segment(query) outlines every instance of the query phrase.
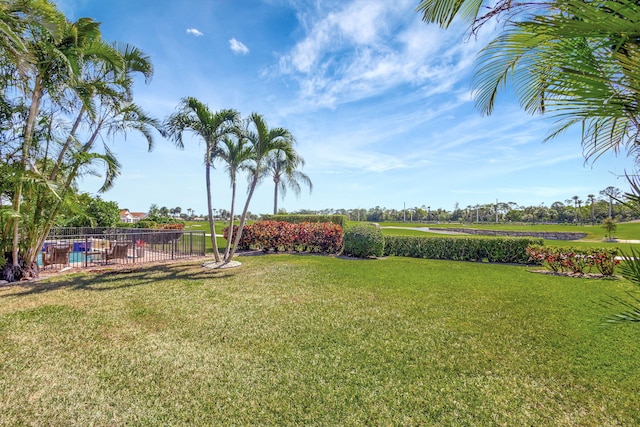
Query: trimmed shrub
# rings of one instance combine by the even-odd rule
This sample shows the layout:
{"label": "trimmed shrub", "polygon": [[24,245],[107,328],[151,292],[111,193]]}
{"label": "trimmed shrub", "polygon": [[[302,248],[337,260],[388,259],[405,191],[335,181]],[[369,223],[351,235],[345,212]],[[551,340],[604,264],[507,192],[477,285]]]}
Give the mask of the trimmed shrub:
{"label": "trimmed shrub", "polygon": [[116,228],[136,228],[136,224],[134,223],[133,223],[120,222],[115,225]]}
{"label": "trimmed shrub", "polygon": [[282,221],[297,224],[306,222],[313,223],[334,223],[345,229],[348,218],[346,215],[310,215],[288,214],[279,214],[277,215],[262,215],[262,220],[271,221]]}
{"label": "trimmed shrub", "polygon": [[296,230],[297,238],[294,244],[296,251],[332,254],[337,253],[342,249],[343,241],[343,230],[340,225],[332,223],[314,223],[304,222],[297,225]]}
{"label": "trimmed shrub", "polygon": [[156,224],[158,224],[154,221],[148,220],[141,220],[134,224],[136,228],[148,229],[155,228]]}
{"label": "trimmed shrub", "polygon": [[526,250],[530,244],[542,244],[542,239],[526,238],[477,238],[398,236],[385,236],[385,255],[404,256],[409,257],[461,261],[469,261],[480,262],[484,261],[497,263],[530,264],[530,258]]}
{"label": "trimmed shrub", "polygon": [[[268,252],[290,251],[323,253],[330,254],[339,252],[342,247],[342,228],[338,225],[330,223],[307,223],[295,224],[279,221],[258,221],[245,227],[237,248],[242,250],[259,249]],[[225,239],[228,239],[228,227],[223,230]],[[234,226],[234,236],[238,230],[238,226]]]}
{"label": "trimmed shrub", "polygon": [[154,226],[153,228],[157,229],[168,230],[184,230],[185,226],[184,223],[180,222],[176,222],[172,223],[161,223]]}
{"label": "trimmed shrub", "polygon": [[385,239],[380,228],[372,225],[356,225],[346,229],[344,234],[343,247],[343,252],[345,255],[363,258],[374,257],[380,257],[384,255]]}

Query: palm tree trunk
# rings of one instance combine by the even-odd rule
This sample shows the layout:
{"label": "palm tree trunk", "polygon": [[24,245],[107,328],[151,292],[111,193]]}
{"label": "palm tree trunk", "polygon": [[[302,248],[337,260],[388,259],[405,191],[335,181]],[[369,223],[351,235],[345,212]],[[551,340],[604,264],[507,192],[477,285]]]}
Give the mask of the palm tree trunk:
{"label": "palm tree trunk", "polygon": [[[41,77],[37,75],[31,99],[31,104],[29,108],[29,114],[26,121],[23,139],[22,154],[23,173],[27,170],[29,162],[29,154],[33,139],[33,134],[42,96],[42,90]],[[17,185],[16,191],[14,195],[13,203],[13,207],[16,216],[13,218],[12,255],[12,265],[16,268],[19,264],[18,260],[19,246],[19,234],[22,193],[23,186],[21,179]]]}
{"label": "palm tree trunk", "polygon": [[224,260],[228,259],[231,247],[231,243],[234,235],[233,233],[234,225],[234,210],[236,194],[236,183],[233,179],[232,186],[232,197],[230,215],[230,221],[229,230],[227,238],[227,242],[224,256]]}
{"label": "palm tree trunk", "polygon": [[85,110],[85,106],[83,104],[80,110],[64,145],[60,151],[57,161],[54,165],[49,179],[53,181],[56,177],[59,169],[62,164],[64,157],[72,142],[84,115]]}
{"label": "palm tree trunk", "polygon": [[273,214],[276,215],[277,215],[278,194],[278,192],[279,182],[274,178],[275,185],[274,194],[274,205]]}
{"label": "palm tree trunk", "polygon": [[[214,259],[216,263],[221,261],[217,243],[215,227],[215,222],[213,216],[212,201],[211,190],[210,173],[211,165],[208,159],[205,164],[206,170],[206,180],[207,200],[208,208],[209,224],[211,232],[211,237],[214,254]],[[207,154],[207,159],[210,158]]]}
{"label": "palm tree trunk", "polygon": [[[65,182],[59,191],[57,202],[48,214],[48,217],[44,223],[40,232],[31,236],[30,249],[26,259],[28,265],[35,261],[48,235],[50,230],[53,226],[59,210],[62,205],[67,194],[71,188],[74,181],[82,164],[79,159],[73,165],[66,178]],[[100,133],[104,120],[102,118],[97,124],[90,138],[83,146],[82,152],[87,153],[92,147]],[[38,211],[42,209],[42,206],[38,206],[36,210]]]}
{"label": "palm tree trunk", "polygon": [[241,217],[239,227],[234,239],[233,246],[229,254],[225,259],[224,262],[227,263],[231,261],[234,255],[243,231],[243,228],[245,223],[246,217],[252,196],[257,185],[258,179],[258,174],[256,173],[253,178],[247,198]]}

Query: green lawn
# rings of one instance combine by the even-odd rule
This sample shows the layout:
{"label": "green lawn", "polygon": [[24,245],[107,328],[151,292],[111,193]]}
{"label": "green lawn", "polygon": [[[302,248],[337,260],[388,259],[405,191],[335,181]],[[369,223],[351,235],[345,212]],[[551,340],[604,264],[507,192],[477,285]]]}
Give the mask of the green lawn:
{"label": "green lawn", "polygon": [[[410,230],[413,228],[471,228],[492,230],[521,231],[528,231],[539,232],[543,231],[556,232],[564,232],[568,231],[588,234],[582,241],[602,243],[607,237],[605,229],[600,225],[586,225],[548,224],[519,225],[509,224],[470,224],[466,225],[456,224],[435,224],[392,222],[388,223],[384,222],[379,224],[382,225],[384,234],[407,235],[434,235],[434,233],[417,230]],[[626,222],[618,224],[613,236],[621,240],[640,240],[640,222]],[[401,228],[387,228],[385,227],[403,227]]]}
{"label": "green lawn", "polygon": [[[598,241],[600,242],[607,237],[605,229],[600,225],[588,225],[546,224],[525,225],[521,224],[516,225],[510,224],[472,224],[468,225],[452,224],[398,223],[386,223],[379,223],[387,233],[398,233],[392,229],[385,229],[384,227],[420,228],[424,227],[432,228],[469,228],[510,231],[553,232],[582,232],[587,234],[584,240]],[[619,223],[613,236],[621,240],[640,240],[640,222]],[[421,231],[414,231],[414,233],[421,233]]]}
{"label": "green lawn", "polygon": [[[185,230],[201,231],[205,231],[206,234],[210,234],[210,229],[208,221],[185,221]],[[216,221],[215,226],[217,235],[222,235],[224,230],[228,225],[228,221]],[[224,249],[228,241],[222,237],[217,237],[216,239],[220,251],[224,253]],[[206,252],[212,252],[213,248],[211,238],[207,235],[206,242]],[[236,221],[236,225],[240,222]]]}
{"label": "green lawn", "polygon": [[429,425],[640,425],[640,326],[628,324],[602,326],[603,317],[612,312],[600,303],[612,297],[624,297],[634,287],[624,280],[588,280],[533,274],[524,267],[397,258],[364,261],[315,256],[272,255],[241,258],[242,268],[216,271],[202,269],[197,263],[177,264],[103,275],[79,274],[0,289],[0,425]]}
{"label": "green lawn", "polygon": [[[553,240],[545,240],[544,244],[551,246],[576,247],[581,248],[617,248],[624,252],[630,252],[630,248],[632,247],[638,250],[638,244],[634,244],[617,242],[612,242],[592,240],[565,241]],[[486,238],[491,236],[471,235],[466,235],[462,234],[458,235],[446,235],[439,233],[425,231],[415,230],[408,228],[381,228],[384,235],[395,236],[440,237],[449,237],[480,238]]]}

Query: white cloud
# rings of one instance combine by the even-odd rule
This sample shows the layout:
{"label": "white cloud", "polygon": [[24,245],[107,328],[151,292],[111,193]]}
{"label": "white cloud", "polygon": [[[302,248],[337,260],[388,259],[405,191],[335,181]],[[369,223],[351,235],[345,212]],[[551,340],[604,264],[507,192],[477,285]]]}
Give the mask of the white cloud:
{"label": "white cloud", "polygon": [[456,92],[456,86],[469,75],[477,47],[476,43],[462,41],[462,32],[451,30],[446,31],[433,26],[429,26],[420,21],[418,15],[407,15],[405,8],[391,2],[369,2],[365,8],[360,2],[352,2],[337,10],[322,11],[315,14],[315,21],[308,28],[307,34],[291,50],[280,57],[277,72],[296,80],[299,85],[299,96],[303,103],[311,107],[335,108],[339,105],[381,95],[404,85],[414,86],[426,96],[446,92]]}
{"label": "white cloud", "polygon": [[249,49],[242,43],[234,38],[233,38],[229,40],[230,47],[233,52],[237,54],[240,54],[245,55],[249,53]]}
{"label": "white cloud", "polygon": [[197,29],[193,28],[190,28],[186,30],[187,33],[198,37],[205,35]]}

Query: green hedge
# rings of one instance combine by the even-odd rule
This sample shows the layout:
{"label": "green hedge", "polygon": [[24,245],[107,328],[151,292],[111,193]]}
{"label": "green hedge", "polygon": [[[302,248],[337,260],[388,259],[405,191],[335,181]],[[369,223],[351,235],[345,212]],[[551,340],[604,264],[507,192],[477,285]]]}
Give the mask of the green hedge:
{"label": "green hedge", "polygon": [[377,257],[383,256],[385,243],[385,238],[380,228],[372,225],[356,225],[348,228],[344,231],[343,246],[343,254],[360,258]]}
{"label": "green hedge", "polygon": [[385,236],[385,242],[384,255],[389,255],[409,257],[461,261],[467,261],[522,264],[531,264],[526,250],[529,245],[542,244],[544,240],[533,238],[473,238],[390,236]]}
{"label": "green hedge", "polygon": [[286,222],[295,224],[307,222],[312,223],[333,223],[338,225],[344,229],[348,219],[346,215],[308,215],[281,214],[277,215],[262,215],[260,219],[266,220]]}

